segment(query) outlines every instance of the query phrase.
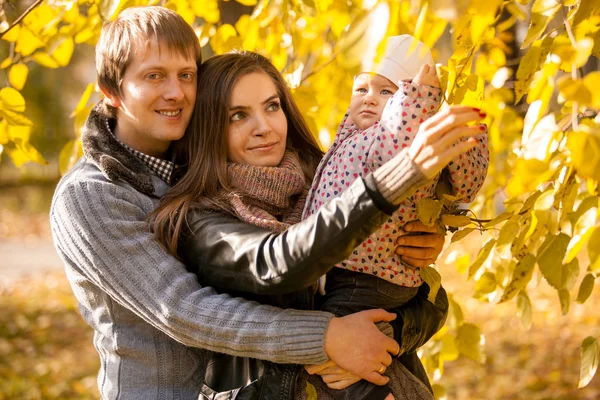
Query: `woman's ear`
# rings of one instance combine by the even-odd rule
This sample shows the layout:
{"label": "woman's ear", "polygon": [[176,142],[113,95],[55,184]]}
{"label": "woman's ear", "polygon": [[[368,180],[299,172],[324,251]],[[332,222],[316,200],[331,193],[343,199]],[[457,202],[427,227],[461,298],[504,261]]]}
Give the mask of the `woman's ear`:
{"label": "woman's ear", "polygon": [[108,101],[109,105],[115,108],[119,108],[121,104],[121,101],[119,96],[115,94],[114,94],[109,90],[101,86],[100,85],[100,90],[105,97]]}

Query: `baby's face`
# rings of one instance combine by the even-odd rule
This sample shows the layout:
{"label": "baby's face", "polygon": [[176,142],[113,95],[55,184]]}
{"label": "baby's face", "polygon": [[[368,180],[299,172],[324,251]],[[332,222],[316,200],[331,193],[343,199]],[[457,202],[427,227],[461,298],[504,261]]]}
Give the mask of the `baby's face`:
{"label": "baby's face", "polygon": [[371,126],[380,119],[384,108],[389,98],[397,91],[398,87],[388,79],[380,75],[365,73],[361,73],[355,78],[352,93],[350,107],[350,116],[354,123],[361,129],[365,129]]}

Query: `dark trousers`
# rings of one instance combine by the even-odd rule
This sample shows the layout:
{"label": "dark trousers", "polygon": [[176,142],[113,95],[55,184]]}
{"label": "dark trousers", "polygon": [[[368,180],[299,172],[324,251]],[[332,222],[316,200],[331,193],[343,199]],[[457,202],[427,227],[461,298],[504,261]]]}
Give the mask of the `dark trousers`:
{"label": "dark trousers", "polygon": [[[400,286],[379,278],[373,275],[336,268],[334,268],[328,273],[325,287],[326,293],[320,305],[321,309],[332,313],[339,317],[365,310],[379,308],[390,310],[401,307],[413,298],[418,293],[418,288]],[[392,390],[386,386],[378,386],[366,381],[362,380],[343,390],[329,389],[331,395],[337,400],[383,400]],[[409,358],[413,364],[415,354]],[[419,379],[423,377],[415,374]]]}

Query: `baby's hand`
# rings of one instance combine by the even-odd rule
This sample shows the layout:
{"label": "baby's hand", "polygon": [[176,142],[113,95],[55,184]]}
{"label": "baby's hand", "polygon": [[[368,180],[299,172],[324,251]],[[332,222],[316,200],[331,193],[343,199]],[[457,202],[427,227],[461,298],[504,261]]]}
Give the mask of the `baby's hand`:
{"label": "baby's hand", "polygon": [[431,66],[424,64],[420,69],[416,76],[414,78],[412,82],[418,85],[426,85],[437,88],[440,88],[440,84],[436,72],[435,66]]}

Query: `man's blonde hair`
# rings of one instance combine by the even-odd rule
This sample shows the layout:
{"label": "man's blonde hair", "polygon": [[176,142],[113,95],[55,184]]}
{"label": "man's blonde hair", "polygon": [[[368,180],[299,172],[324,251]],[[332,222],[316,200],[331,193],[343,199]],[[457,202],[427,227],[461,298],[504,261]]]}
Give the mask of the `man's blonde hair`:
{"label": "man's blonde hair", "polygon": [[[113,95],[121,96],[121,84],[126,70],[135,55],[148,49],[150,41],[155,39],[159,46],[165,46],[171,52],[175,52],[189,59],[195,59],[199,68],[202,61],[201,51],[198,38],[192,28],[182,17],[172,10],[158,6],[151,6],[147,7],[133,7],[125,10],[113,21],[105,22],[96,49],[96,66],[98,83],[101,88]],[[115,112],[114,108],[105,103],[108,112],[114,116]]]}

